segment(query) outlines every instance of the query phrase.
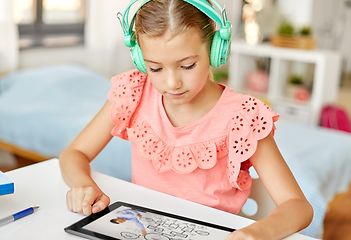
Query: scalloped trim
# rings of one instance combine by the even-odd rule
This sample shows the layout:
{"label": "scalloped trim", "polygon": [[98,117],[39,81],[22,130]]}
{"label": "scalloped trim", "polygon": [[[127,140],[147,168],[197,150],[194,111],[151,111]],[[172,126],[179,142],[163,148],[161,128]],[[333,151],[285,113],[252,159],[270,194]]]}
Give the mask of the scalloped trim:
{"label": "scalloped trim", "polygon": [[275,128],[274,123],[280,117],[270,107],[261,101],[249,95],[243,95],[242,100],[241,109],[233,114],[229,137],[229,156],[227,166],[227,175],[230,182],[233,186],[238,188],[241,190],[246,190],[250,188],[252,180],[247,171],[242,171],[241,163],[250,159],[257,149],[258,141],[268,136]]}
{"label": "scalloped trim", "polygon": [[147,78],[147,75],[135,69],[128,72],[116,76],[111,79],[113,86],[108,94],[108,98],[112,103],[110,114],[111,121],[115,124],[116,127],[114,127],[111,133],[112,135],[120,137],[125,140],[129,139],[126,133],[126,129],[129,125],[130,120],[138,105],[140,101],[144,84]]}
{"label": "scalloped trim", "polygon": [[180,147],[175,147],[167,145],[160,137],[156,135],[150,125],[139,116],[136,116],[130,128],[127,129],[129,139],[137,144],[140,155],[146,159],[152,160],[155,169],[159,172],[163,172],[171,170],[181,174],[185,174],[193,172],[196,168],[209,169],[216,165],[217,159],[226,156],[228,153],[227,145],[228,141],[226,136],[220,137],[213,140]]}

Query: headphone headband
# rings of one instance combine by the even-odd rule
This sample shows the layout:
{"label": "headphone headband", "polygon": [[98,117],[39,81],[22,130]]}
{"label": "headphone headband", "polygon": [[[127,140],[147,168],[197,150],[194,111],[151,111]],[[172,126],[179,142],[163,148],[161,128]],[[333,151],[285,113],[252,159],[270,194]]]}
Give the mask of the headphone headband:
{"label": "headphone headband", "polygon": [[[230,28],[231,26],[227,27],[225,26],[230,25],[229,20],[228,22],[225,12],[225,7],[224,7],[222,12],[222,16],[205,0],[182,0],[192,5],[198,9],[216,22],[222,27],[220,28]],[[145,4],[151,1],[152,0],[143,0],[142,2],[133,15],[131,20],[129,24],[129,13],[131,6],[135,3],[139,1],[137,0],[131,0],[129,4],[122,15],[119,11],[117,14],[117,16],[121,23],[124,33],[125,34],[132,34],[134,22],[136,14],[141,7]],[[221,7],[215,0],[211,0],[217,7],[221,11]],[[228,37],[224,36],[222,37],[225,39],[229,39],[231,34],[231,30],[227,29],[230,31],[230,35]]]}
{"label": "headphone headband", "polygon": [[[230,51],[230,47],[231,41],[230,41],[232,30],[231,23],[227,19],[225,8],[221,11],[221,7],[215,0],[211,0],[217,7],[221,12],[221,14],[219,14],[211,4],[205,0],[182,0],[188,3],[195,7],[207,16],[220,25],[220,29],[215,32],[212,43],[210,54],[210,62],[211,66],[215,67],[219,67],[227,62],[228,55]],[[153,0],[142,0],[141,4],[134,13],[132,17],[131,21],[129,21],[129,14],[131,7],[139,0],[131,0],[129,4],[125,10],[123,14],[119,12],[117,13],[117,17],[121,23],[124,34],[124,44],[131,49],[131,56],[134,64],[138,70],[142,72],[147,73],[147,71],[144,60],[142,52],[136,40],[136,35],[133,29],[135,18],[138,11],[142,6]]]}

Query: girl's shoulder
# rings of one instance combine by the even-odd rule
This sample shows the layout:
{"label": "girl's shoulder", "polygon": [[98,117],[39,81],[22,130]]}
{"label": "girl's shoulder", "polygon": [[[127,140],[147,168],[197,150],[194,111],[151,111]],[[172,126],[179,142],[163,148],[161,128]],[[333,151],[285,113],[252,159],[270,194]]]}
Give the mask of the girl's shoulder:
{"label": "girl's shoulder", "polygon": [[245,95],[237,93],[230,89],[230,93],[227,99],[228,101],[235,100],[235,103],[232,108],[229,126],[228,140],[227,144],[228,150],[228,156],[227,175],[231,184],[240,189],[247,189],[250,185],[247,180],[251,179],[248,174],[248,169],[251,165],[249,161],[250,157],[254,154],[257,148],[258,141],[266,137],[271,133],[274,134],[275,128],[275,122],[279,119],[279,115],[269,107],[266,103],[259,99],[250,95]]}
{"label": "girl's shoulder", "polygon": [[279,115],[273,111],[269,105],[263,101],[251,95],[238,93],[229,87],[225,87],[223,99],[220,105],[219,112],[225,113],[226,118],[229,119],[230,125],[238,125],[237,128],[239,128],[246,123],[251,127],[250,130],[254,132],[258,139],[262,139],[264,136],[267,129],[271,129],[270,126],[265,126],[266,124],[275,122],[279,119]]}
{"label": "girl's shoulder", "polygon": [[115,128],[112,130],[112,134],[120,137],[127,140],[126,127],[128,127],[131,118],[140,101],[142,95],[144,84],[147,78],[147,74],[145,74],[135,69],[126,72],[113,77],[112,77],[111,81],[112,85],[113,85],[108,94],[108,98],[112,105],[111,109],[110,114],[111,121],[115,124]]}
{"label": "girl's shoulder", "polygon": [[147,76],[148,75],[141,72],[136,69],[132,69],[124,73],[122,73],[111,78],[111,82],[114,86],[117,84],[125,84],[126,86],[130,85],[131,86],[135,86],[142,85],[145,80],[146,80]]}

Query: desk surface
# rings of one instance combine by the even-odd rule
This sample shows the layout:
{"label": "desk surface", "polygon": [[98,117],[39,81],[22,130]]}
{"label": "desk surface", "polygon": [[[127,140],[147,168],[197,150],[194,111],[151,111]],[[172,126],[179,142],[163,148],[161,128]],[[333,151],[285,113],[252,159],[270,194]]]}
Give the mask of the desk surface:
{"label": "desk surface", "polygon": [[[61,218],[67,217],[67,226],[74,222],[69,222],[73,214],[76,221],[84,217],[68,211],[66,205],[66,193],[69,189],[62,179],[57,158],[39,163],[12,171],[6,173],[15,183],[15,193],[11,195],[0,196],[0,219],[31,206],[40,206],[40,209],[33,214],[9,224],[0,227],[0,240],[6,239],[10,239],[20,231],[27,228],[27,226],[34,222],[38,222],[54,210],[62,212]],[[155,191],[121,180],[99,173],[93,171],[92,175],[94,179],[100,187],[110,198],[112,203],[118,201],[123,201],[129,203],[172,213],[237,229],[249,225],[253,221],[248,219],[178,198]],[[294,240],[314,239],[299,234],[295,234],[285,239]],[[62,227],[58,227],[51,232],[59,231],[61,234],[65,234]],[[28,239],[35,239],[29,237]]]}

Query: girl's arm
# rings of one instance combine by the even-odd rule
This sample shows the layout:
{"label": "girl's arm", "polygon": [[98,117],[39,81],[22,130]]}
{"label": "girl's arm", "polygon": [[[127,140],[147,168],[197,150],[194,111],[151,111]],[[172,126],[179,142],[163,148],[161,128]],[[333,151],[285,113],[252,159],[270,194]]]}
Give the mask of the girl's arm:
{"label": "girl's arm", "polygon": [[260,140],[256,152],[250,159],[252,164],[259,176],[263,184],[277,206],[267,217],[254,223],[247,227],[232,233],[228,236],[227,240],[250,239],[266,239],[268,240],[281,239],[307,227],[312,220],[313,214],[313,209],[303,194],[294,177],[282,156],[271,134],[264,139]]}
{"label": "girl's arm", "polygon": [[111,131],[114,126],[110,119],[110,110],[111,104],[108,100],[98,113],[76,138],[60,155],[59,159],[62,176],[71,189],[67,194],[67,205],[69,210],[87,215],[100,211],[107,207],[110,201],[109,197],[105,195],[93,180],[90,175],[90,167],[89,163],[93,160],[112,138]]}

